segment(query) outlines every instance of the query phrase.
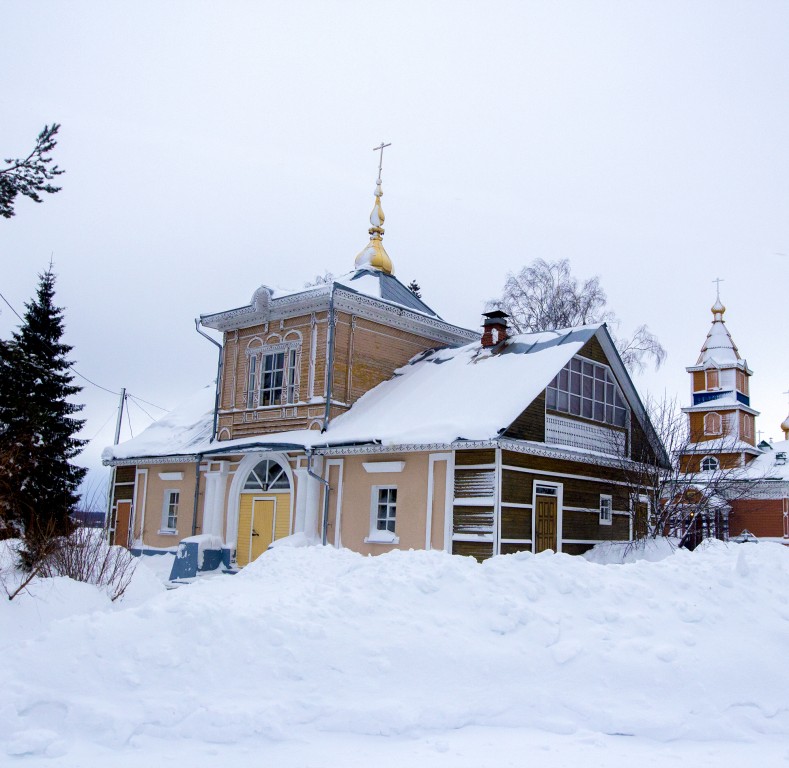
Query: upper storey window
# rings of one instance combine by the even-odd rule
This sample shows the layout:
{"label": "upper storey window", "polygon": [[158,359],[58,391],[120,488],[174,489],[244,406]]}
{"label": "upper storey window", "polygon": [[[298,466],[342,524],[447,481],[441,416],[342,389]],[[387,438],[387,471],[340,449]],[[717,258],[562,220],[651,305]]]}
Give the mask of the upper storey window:
{"label": "upper storey window", "polygon": [[719,371],[715,368],[711,368],[706,370],[706,390],[715,390],[720,388]]}
{"label": "upper storey window", "polygon": [[549,385],[547,389],[547,408],[554,410],[624,428],[628,422],[628,408],[609,369],[605,366],[578,358],[573,358],[559,373]]}
{"label": "upper storey window", "polygon": [[249,350],[248,357],[247,392],[247,408],[290,404],[298,401],[298,367],[300,346],[298,342],[287,343]]}

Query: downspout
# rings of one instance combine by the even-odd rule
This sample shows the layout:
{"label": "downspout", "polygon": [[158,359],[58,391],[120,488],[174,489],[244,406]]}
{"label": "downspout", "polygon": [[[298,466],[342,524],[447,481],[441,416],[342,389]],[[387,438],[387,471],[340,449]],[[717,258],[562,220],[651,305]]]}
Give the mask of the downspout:
{"label": "downspout", "polygon": [[324,493],[322,519],[322,545],[327,546],[328,515],[330,484],[328,480],[313,472],[312,467],[313,449],[307,449],[307,474],[324,485]]}
{"label": "downspout", "polygon": [[195,318],[195,330],[201,335],[219,348],[216,381],[216,388],[214,414],[211,441],[212,442],[216,439],[218,420],[218,414],[220,394],[221,377],[223,362],[223,346],[213,338],[200,329],[200,318]]}
{"label": "downspout", "polygon": [[202,454],[198,454],[196,458],[195,469],[196,476],[195,483],[192,528],[191,536],[196,536],[197,526],[198,506],[199,496],[200,466],[203,456]]}
{"label": "downspout", "polygon": [[330,418],[330,410],[333,387],[333,370],[335,337],[335,318],[334,301],[335,283],[332,283],[329,306],[328,319],[328,339],[327,362],[326,391],[326,396],[324,422],[321,431],[326,432]]}

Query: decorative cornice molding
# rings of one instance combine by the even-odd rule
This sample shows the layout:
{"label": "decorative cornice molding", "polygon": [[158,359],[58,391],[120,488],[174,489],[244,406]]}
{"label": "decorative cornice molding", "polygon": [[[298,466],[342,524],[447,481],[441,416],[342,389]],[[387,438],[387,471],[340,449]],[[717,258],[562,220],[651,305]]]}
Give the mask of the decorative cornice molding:
{"label": "decorative cornice molding", "polygon": [[[401,305],[346,289],[340,284],[335,284],[335,308],[353,315],[381,323],[409,332],[428,337],[438,342],[455,345],[460,345],[476,340],[480,335],[476,332],[453,325],[439,318],[416,312]],[[252,304],[223,312],[201,315],[201,325],[221,331],[227,331],[259,325],[300,315],[310,315],[322,311],[328,311],[330,299],[330,286],[321,286],[314,289],[254,303],[260,291],[255,294]]]}

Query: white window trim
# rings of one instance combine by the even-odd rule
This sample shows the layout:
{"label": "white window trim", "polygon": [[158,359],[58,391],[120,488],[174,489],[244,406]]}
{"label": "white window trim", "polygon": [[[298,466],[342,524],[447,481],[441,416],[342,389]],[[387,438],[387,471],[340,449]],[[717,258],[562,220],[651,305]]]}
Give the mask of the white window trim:
{"label": "white window trim", "polygon": [[[397,490],[397,486],[389,484],[387,485],[374,485],[371,489],[370,518],[370,525],[369,536],[365,537],[364,543],[379,544],[399,544],[399,536],[394,532],[378,530],[377,525],[377,519],[379,491],[391,489]],[[397,524],[397,501],[395,504],[395,527]]]}
{"label": "white window trim", "polygon": [[[177,522],[179,509],[181,501],[181,490],[177,488],[168,488],[164,490],[162,508],[161,529],[158,531],[159,535],[177,535]],[[176,510],[176,527],[174,528],[167,525],[169,517],[169,508],[171,496],[174,493],[178,494],[178,500]]]}
{"label": "white window trim", "polygon": [[[613,513],[613,500],[611,495],[605,494],[600,494],[599,515],[599,525],[612,525]],[[608,501],[608,514],[607,519],[604,515],[603,510],[603,502]]]}
{"label": "white window trim", "polygon": [[[715,411],[712,411],[705,414],[703,419],[704,425],[704,435],[723,435],[723,415]],[[713,431],[712,427],[708,428],[708,422],[711,426],[714,420],[713,417],[717,417],[719,426],[718,431]]]}
{"label": "white window trim", "polygon": [[[252,410],[274,408],[280,408],[300,402],[300,375],[302,342],[300,338],[262,346],[248,347],[246,353],[248,360],[246,390],[244,394],[246,399],[246,410]],[[272,403],[264,406],[260,404],[262,392],[261,388],[264,380],[264,358],[273,354],[284,353],[283,370],[283,379],[280,391],[280,402]],[[291,353],[293,357],[293,365],[290,365]],[[284,395],[285,401],[281,402]]]}
{"label": "white window trim", "polygon": [[[701,459],[700,466],[700,472],[712,472],[720,470],[720,462],[718,458],[713,456],[705,456]],[[703,469],[704,463],[709,460],[714,461],[716,466],[710,469]]]}

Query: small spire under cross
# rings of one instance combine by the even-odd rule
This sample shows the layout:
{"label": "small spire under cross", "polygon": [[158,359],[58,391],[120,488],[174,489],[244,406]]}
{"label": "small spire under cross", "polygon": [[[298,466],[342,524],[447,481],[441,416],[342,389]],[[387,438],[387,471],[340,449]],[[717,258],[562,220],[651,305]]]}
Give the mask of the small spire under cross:
{"label": "small spire under cross", "polygon": [[719,290],[721,281],[722,282],[724,282],[724,279],[719,278],[715,278],[712,282],[716,283],[716,295],[718,302],[720,299],[720,294]]}
{"label": "small spire under cross", "polygon": [[379,165],[378,170],[379,171],[378,176],[377,183],[379,184],[381,183],[382,163],[383,152],[384,148],[391,146],[391,143],[386,143],[382,142],[378,147],[373,148],[373,151],[380,151]]}

